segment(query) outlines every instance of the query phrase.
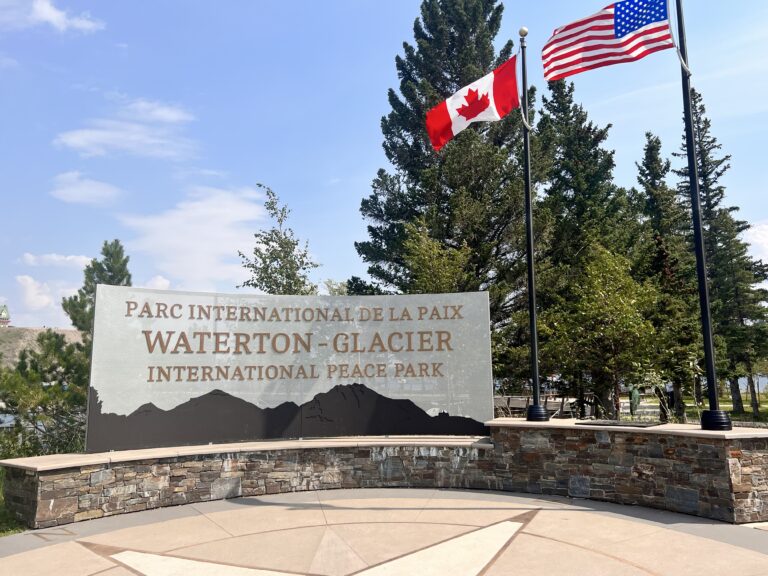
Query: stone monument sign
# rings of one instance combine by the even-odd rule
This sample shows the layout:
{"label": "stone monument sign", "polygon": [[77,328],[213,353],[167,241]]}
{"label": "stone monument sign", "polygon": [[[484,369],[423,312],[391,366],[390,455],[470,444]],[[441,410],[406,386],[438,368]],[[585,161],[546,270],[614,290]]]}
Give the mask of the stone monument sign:
{"label": "stone monument sign", "polygon": [[235,295],[165,291],[99,285],[97,291],[87,441],[88,452],[134,448],[241,441],[270,438],[384,434],[483,434],[483,422],[493,417],[488,298],[486,293],[362,297]]}

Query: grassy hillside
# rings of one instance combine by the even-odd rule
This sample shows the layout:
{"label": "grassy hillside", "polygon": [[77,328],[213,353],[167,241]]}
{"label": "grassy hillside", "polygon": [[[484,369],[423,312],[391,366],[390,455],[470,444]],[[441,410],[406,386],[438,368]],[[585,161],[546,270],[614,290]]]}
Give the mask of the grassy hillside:
{"label": "grassy hillside", "polygon": [[[47,330],[43,328],[28,328],[6,327],[0,329],[0,363],[5,366],[14,366],[18,358],[19,353],[25,348],[33,347],[38,334]],[[53,331],[64,334],[69,342],[75,342],[80,340],[80,335],[78,331],[73,329],[69,330],[57,329]]]}

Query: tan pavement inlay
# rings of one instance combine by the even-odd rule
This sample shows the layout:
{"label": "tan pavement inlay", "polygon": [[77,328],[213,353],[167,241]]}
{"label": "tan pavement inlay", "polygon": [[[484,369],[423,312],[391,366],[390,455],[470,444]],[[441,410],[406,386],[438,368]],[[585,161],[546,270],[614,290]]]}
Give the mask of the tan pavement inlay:
{"label": "tan pavement inlay", "polygon": [[193,517],[177,519],[138,527],[128,528],[94,536],[82,538],[82,542],[98,544],[126,549],[131,549],[149,552],[164,552],[191,545],[228,538],[231,534],[203,515]]}
{"label": "tan pavement inlay", "polygon": [[58,576],[89,576],[116,566],[115,563],[90,551],[76,542],[69,542],[53,545],[23,553],[5,557],[0,560],[0,575],[9,576],[50,576],[54,574]]}
{"label": "tan pavement inlay", "polygon": [[[458,491],[396,490],[354,490],[247,498],[189,506],[190,516],[85,536],[63,543],[54,540],[65,535],[52,532],[44,540],[45,531],[27,533],[39,548],[0,558],[0,575],[113,576],[137,575],[154,576],[548,576],[588,575],[593,576],[682,576],[724,572],[741,576],[768,576],[768,545],[764,553],[726,543],[733,536],[763,539],[766,533],[667,513],[660,521],[637,520],[631,507],[600,505],[619,512],[599,512],[588,502],[483,492],[463,493]],[[712,537],[693,536],[684,528],[693,523],[699,531],[713,525]],[[98,521],[73,527],[98,526]],[[730,535],[723,541],[716,538],[726,532]]]}

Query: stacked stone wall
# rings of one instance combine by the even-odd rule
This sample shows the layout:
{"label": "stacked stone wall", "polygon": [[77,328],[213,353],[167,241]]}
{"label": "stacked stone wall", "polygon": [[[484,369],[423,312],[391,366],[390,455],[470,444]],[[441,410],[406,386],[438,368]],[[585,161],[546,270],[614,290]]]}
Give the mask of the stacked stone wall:
{"label": "stacked stone wall", "polygon": [[496,476],[503,490],[583,498],[657,508],[737,523],[768,520],[768,483],[765,478],[768,467],[768,439],[745,440],[651,433],[639,431],[566,428],[541,429],[501,427],[492,430],[496,453]]}
{"label": "stacked stone wall", "polygon": [[304,447],[215,453],[129,461],[45,470],[41,466],[34,470],[6,463],[5,505],[30,527],[40,528],[153,508],[244,496],[343,488],[404,487],[486,489],[581,498],[652,507],[735,523],[768,521],[768,437],[725,438],[712,435],[649,432],[641,430],[548,425],[533,426],[506,423],[491,427],[491,444],[473,444],[470,439],[453,446],[419,446],[417,437],[397,446]]}
{"label": "stacked stone wall", "polygon": [[9,467],[5,490],[9,508],[30,527],[43,528],[84,520],[160,507],[228,498],[311,490],[376,487],[434,487],[492,489],[497,487],[494,475],[493,451],[471,447],[386,447],[322,448],[212,454],[125,462],[51,471],[32,472]]}

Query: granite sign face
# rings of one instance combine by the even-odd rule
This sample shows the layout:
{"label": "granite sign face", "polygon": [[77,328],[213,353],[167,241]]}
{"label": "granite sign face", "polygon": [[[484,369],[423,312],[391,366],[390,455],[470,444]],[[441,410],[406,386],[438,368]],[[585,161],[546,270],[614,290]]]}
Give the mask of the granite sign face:
{"label": "granite sign face", "polygon": [[488,298],[486,293],[354,297],[234,295],[163,291],[99,285],[97,292],[87,438],[88,452],[134,448],[241,441],[271,438],[382,434],[479,434],[485,431],[482,422],[493,418]]}

